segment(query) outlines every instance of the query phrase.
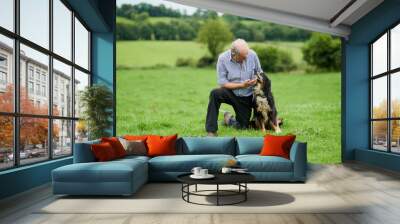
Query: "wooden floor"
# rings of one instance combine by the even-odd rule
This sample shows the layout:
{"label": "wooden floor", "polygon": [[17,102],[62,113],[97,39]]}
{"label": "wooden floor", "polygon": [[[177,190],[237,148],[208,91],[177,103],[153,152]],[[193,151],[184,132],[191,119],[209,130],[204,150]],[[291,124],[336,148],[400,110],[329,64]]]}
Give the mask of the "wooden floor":
{"label": "wooden floor", "polygon": [[350,163],[343,165],[314,165],[310,166],[309,177],[308,182],[320,184],[350,203],[353,201],[361,201],[368,205],[363,208],[361,213],[353,214],[150,214],[37,214],[33,213],[37,208],[55,199],[51,192],[49,186],[43,186],[34,190],[19,195],[0,202],[0,223],[5,223],[9,224],[14,223],[42,224],[59,223],[83,223],[87,224],[91,223],[118,224],[159,224],[192,224],[218,224],[222,223],[237,224],[270,223],[268,224],[281,223],[302,223],[306,224],[321,223],[361,223],[400,224],[400,175],[398,174],[354,163]]}

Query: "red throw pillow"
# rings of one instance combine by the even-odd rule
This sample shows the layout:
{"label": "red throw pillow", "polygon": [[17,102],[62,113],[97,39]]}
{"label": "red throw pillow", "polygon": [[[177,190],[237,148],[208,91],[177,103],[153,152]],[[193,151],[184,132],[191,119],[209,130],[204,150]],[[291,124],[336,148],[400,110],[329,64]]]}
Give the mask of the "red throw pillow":
{"label": "red throw pillow", "polygon": [[117,137],[103,137],[101,140],[101,142],[106,142],[110,143],[115,152],[115,154],[117,157],[118,158],[125,157],[126,155],[126,151],[121,143]]}
{"label": "red throw pillow", "polygon": [[148,156],[152,157],[164,155],[175,155],[176,153],[176,146],[177,134],[170,136],[148,136],[147,140],[146,141],[148,148]]}
{"label": "red throw pillow", "polygon": [[117,155],[116,157],[115,152],[111,144],[107,142],[102,142],[104,143],[94,144],[91,145],[91,149],[97,161],[103,162],[104,161],[109,161],[117,158]]}
{"label": "red throw pillow", "polygon": [[266,135],[264,138],[264,144],[262,149],[260,153],[261,156],[278,156],[283,157],[287,159],[290,159],[290,151],[291,147],[295,140],[296,136],[294,135],[278,136],[270,135]]}

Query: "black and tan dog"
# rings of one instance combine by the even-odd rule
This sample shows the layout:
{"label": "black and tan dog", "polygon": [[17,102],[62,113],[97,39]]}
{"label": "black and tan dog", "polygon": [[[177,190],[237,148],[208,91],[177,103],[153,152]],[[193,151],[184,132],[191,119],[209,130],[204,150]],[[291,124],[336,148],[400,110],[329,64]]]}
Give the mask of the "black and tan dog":
{"label": "black and tan dog", "polygon": [[281,132],[280,125],[281,121],[278,120],[276,107],[275,106],[274,98],[271,89],[271,82],[269,78],[263,73],[255,73],[257,81],[254,87],[253,97],[254,103],[254,117],[253,115],[254,122],[253,122],[256,129],[260,129],[265,132],[268,129],[273,130],[278,133]]}

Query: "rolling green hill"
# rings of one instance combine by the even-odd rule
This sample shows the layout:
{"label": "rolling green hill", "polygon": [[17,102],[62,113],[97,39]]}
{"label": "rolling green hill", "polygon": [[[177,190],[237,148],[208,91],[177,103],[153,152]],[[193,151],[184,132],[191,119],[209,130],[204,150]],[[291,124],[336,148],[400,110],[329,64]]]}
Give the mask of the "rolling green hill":
{"label": "rolling green hill", "polygon": [[[150,17],[149,16],[148,21],[153,24],[158,22],[162,22],[169,23],[169,22],[174,20],[178,20],[177,18],[167,17]],[[133,24],[134,22],[134,21],[124,17],[118,17],[116,18],[117,22],[119,22]]]}
{"label": "rolling green hill", "polygon": [[[128,67],[133,68],[158,66],[156,65],[175,66],[176,58],[190,58],[197,59],[207,54],[207,49],[202,45],[196,42],[190,41],[117,41],[117,65],[120,67]],[[290,52],[292,55],[296,63],[303,64],[301,48],[303,46],[303,42],[277,42],[255,43],[254,42],[249,44],[252,46],[258,44],[264,44],[271,45]]]}
{"label": "rolling green hill", "polygon": [[116,20],[117,23],[120,23],[118,22],[123,23],[129,24],[133,24],[135,23],[131,20],[123,17],[117,17]]}

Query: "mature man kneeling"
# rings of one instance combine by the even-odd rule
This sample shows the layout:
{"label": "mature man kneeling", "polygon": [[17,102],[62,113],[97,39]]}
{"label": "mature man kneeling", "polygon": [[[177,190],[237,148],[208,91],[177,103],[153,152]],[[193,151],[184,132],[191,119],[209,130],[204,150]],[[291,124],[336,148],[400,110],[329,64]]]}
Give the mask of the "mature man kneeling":
{"label": "mature man kneeling", "polygon": [[258,56],[254,51],[250,49],[247,43],[242,39],[237,39],[232,44],[231,49],[228,50],[220,54],[217,63],[217,72],[219,88],[213,89],[210,93],[208,108],[205,127],[208,136],[216,136],[218,129],[218,116],[221,103],[225,103],[232,106],[236,115],[236,119],[232,117],[227,113],[224,114],[224,120],[227,125],[236,127],[237,128],[248,128],[249,126],[253,105],[253,87],[256,83],[255,74],[263,72],[262,70]]}

